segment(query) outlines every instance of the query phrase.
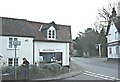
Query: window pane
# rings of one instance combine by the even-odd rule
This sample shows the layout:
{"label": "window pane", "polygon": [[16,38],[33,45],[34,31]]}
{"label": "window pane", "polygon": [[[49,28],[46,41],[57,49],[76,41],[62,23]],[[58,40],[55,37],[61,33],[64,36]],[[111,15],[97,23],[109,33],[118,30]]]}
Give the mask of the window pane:
{"label": "window pane", "polygon": [[109,53],[112,54],[112,48],[109,48]]}
{"label": "window pane", "polygon": [[48,34],[48,38],[51,38],[51,30],[47,31],[50,32]]}
{"label": "window pane", "polygon": [[15,61],[15,57],[14,59],[14,67],[15,65],[18,66],[18,59],[17,57]]}
{"label": "window pane", "polygon": [[49,38],[51,38],[51,35],[49,35]]}
{"label": "window pane", "polygon": [[55,35],[55,31],[53,29],[52,31],[52,35]]}
{"label": "window pane", "polygon": [[13,63],[13,59],[12,58],[8,58],[8,65],[11,66],[12,66]]}
{"label": "window pane", "polygon": [[119,55],[119,47],[116,47],[116,54]]}
{"label": "window pane", "polygon": [[12,38],[9,38],[9,48],[12,48],[12,44],[13,40]]}
{"label": "window pane", "polygon": [[55,30],[52,30],[52,37],[54,40],[55,36]]}
{"label": "window pane", "polygon": [[51,30],[49,30],[49,35],[51,35]]}

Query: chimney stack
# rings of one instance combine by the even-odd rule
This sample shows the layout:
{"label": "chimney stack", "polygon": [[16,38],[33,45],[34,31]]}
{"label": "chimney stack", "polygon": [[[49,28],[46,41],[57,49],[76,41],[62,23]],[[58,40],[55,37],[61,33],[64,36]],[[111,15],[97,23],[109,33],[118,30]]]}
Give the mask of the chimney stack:
{"label": "chimney stack", "polygon": [[117,16],[120,16],[120,1],[118,2],[117,11]]}
{"label": "chimney stack", "polygon": [[112,12],[112,17],[116,17],[116,12],[115,7],[113,7]]}

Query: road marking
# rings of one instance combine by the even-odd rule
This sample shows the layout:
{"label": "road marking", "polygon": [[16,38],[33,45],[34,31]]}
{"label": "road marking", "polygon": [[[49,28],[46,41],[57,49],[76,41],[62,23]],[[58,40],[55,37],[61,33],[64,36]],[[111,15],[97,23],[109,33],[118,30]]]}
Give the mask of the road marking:
{"label": "road marking", "polygon": [[112,76],[107,76],[100,74],[99,74],[92,72],[86,70],[84,73],[86,75],[87,75],[98,78],[106,80],[120,80],[119,78],[111,77]]}

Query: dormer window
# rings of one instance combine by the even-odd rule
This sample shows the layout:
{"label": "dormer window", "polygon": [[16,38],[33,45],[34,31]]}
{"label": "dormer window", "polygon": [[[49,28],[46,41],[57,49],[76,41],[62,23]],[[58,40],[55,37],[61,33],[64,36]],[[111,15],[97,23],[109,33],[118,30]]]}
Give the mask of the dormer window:
{"label": "dormer window", "polygon": [[47,34],[47,38],[51,40],[55,40],[56,38],[56,29],[52,26],[48,29]]}

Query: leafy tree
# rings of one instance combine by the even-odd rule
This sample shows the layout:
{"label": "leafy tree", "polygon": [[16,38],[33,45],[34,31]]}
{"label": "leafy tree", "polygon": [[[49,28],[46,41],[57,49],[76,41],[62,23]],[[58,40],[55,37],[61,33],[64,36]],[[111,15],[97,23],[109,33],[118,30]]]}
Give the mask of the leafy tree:
{"label": "leafy tree", "polygon": [[79,35],[75,40],[75,44],[74,47],[78,52],[78,56],[83,56],[83,53],[87,53],[87,52],[92,56],[97,55],[96,45],[95,44],[97,43],[99,35],[98,36],[98,32],[91,28],[88,28],[84,31],[86,32],[79,32],[78,36]]}

